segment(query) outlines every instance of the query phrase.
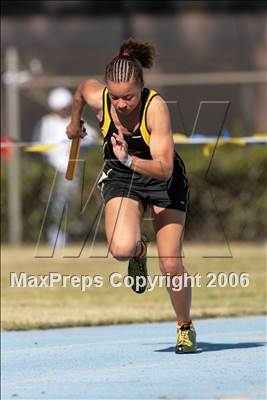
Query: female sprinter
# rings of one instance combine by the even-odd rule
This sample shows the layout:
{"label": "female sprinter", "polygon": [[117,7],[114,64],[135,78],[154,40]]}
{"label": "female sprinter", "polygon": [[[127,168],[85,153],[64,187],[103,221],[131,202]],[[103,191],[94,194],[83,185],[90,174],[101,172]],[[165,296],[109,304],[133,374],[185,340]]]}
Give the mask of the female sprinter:
{"label": "female sprinter", "polygon": [[[151,207],[161,271],[172,278],[176,276],[181,278],[186,271],[182,262],[182,240],[188,202],[188,185],[183,160],[175,153],[168,109],[164,100],[153,90],[144,87],[143,68],[151,68],[155,53],[153,46],[131,38],[122,43],[119,54],[107,66],[105,72],[105,86],[96,80],[86,80],[80,83],[74,95],[71,121],[66,130],[68,138],[83,137],[87,132],[80,132],[80,120],[84,105],[88,104],[96,113],[104,139],[104,157],[105,163],[103,173],[99,183],[105,202],[105,227],[109,248],[113,256],[119,260],[129,260],[128,275],[136,278],[142,276],[145,283],[141,288],[133,284],[133,290],[141,294],[145,289],[147,273],[146,264],[146,245],[141,236],[141,225],[143,216],[147,206]],[[176,353],[196,352],[196,332],[190,319],[191,287],[186,285],[179,291],[173,291],[174,286],[167,287],[177,319],[177,338]]]}

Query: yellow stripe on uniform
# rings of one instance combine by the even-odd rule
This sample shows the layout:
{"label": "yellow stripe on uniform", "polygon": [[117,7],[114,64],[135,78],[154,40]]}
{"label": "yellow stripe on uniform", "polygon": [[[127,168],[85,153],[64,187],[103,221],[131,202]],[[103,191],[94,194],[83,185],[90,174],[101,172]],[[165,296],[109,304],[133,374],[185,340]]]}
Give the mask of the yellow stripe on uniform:
{"label": "yellow stripe on uniform", "polygon": [[103,123],[101,127],[101,131],[104,137],[107,135],[111,121],[111,120],[108,108],[108,92],[107,88],[105,88],[103,94]]}
{"label": "yellow stripe on uniform", "polygon": [[146,117],[147,109],[152,99],[156,94],[157,96],[157,92],[151,89],[147,98],[143,113],[140,127],[140,131],[144,141],[149,147],[150,139],[150,133],[147,127],[146,122]]}

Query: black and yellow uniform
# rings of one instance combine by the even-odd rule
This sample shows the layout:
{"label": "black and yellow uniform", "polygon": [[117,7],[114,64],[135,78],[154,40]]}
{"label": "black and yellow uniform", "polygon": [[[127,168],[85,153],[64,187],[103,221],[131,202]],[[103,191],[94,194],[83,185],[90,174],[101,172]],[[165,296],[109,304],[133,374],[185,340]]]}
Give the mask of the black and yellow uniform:
{"label": "black and yellow uniform", "polygon": [[[104,166],[103,173],[99,181],[99,186],[102,191],[105,202],[115,197],[128,197],[136,200],[142,203],[145,210],[148,205],[156,205],[160,207],[178,209],[186,211],[189,199],[188,180],[186,174],[184,163],[178,154],[174,151],[174,164],[173,173],[169,180],[165,181],[138,173],[125,166],[118,160],[113,151],[111,140],[113,133],[118,133],[110,113],[111,104],[107,88],[105,88],[103,94],[103,118],[100,124],[101,131],[104,137],[103,149],[104,155]],[[158,93],[145,87],[142,92],[142,101],[139,124],[135,131],[124,136],[128,146],[128,153],[144,159],[152,160],[149,147],[150,133],[146,123],[146,116],[148,107],[151,101]]]}

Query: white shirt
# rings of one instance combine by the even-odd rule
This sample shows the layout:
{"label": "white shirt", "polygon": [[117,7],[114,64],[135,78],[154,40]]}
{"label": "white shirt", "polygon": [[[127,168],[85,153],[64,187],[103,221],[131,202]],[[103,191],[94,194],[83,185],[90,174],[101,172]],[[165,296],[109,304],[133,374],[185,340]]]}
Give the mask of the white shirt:
{"label": "white shirt", "polygon": [[[61,174],[66,172],[69,156],[71,141],[67,138],[66,133],[66,128],[70,121],[70,117],[63,118],[56,114],[52,113],[44,116],[36,128],[34,134],[34,140],[44,144],[58,144],[54,148],[50,150],[45,153],[48,163],[58,170]],[[97,140],[97,131],[92,127],[85,123],[87,134],[84,139],[81,140],[83,144],[91,145],[96,144]]]}

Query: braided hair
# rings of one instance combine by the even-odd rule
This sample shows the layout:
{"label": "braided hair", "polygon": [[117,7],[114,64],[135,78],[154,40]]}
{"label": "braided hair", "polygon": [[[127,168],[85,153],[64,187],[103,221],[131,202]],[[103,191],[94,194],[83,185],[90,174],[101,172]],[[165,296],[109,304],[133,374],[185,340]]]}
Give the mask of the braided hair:
{"label": "braided hair", "polygon": [[106,68],[105,73],[105,81],[111,80],[111,81],[120,83],[125,82],[132,80],[139,82],[143,85],[144,84],[143,75],[143,68],[151,68],[155,55],[155,50],[154,46],[146,42],[141,42],[136,40],[132,38],[129,39],[123,42],[120,48],[119,55],[113,58]]}

